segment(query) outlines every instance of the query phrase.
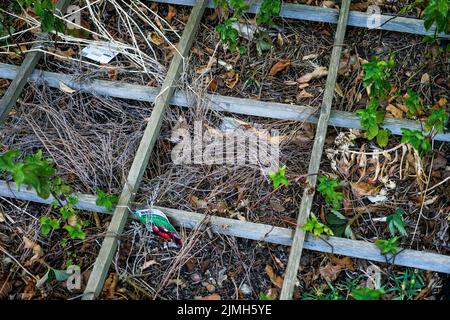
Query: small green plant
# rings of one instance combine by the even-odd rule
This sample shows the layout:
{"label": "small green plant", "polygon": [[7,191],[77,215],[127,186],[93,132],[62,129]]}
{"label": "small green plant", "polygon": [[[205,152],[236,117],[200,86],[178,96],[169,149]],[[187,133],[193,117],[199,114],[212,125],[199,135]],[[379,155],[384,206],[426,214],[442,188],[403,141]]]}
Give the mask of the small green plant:
{"label": "small green plant", "polygon": [[379,248],[382,254],[389,254],[396,255],[398,251],[399,247],[399,241],[398,237],[393,237],[391,238],[386,240],[384,239],[380,239],[375,241],[375,245]]}
{"label": "small green plant", "polygon": [[403,128],[401,129],[402,135],[402,137],[401,142],[410,144],[418,153],[422,156],[430,152],[432,148],[430,139],[428,136],[424,136],[424,134],[420,131]]}
{"label": "small green plant", "polygon": [[220,40],[224,43],[227,44],[228,48],[232,51],[238,50],[241,54],[245,53],[245,47],[241,46],[238,45],[238,34],[239,36],[238,30],[235,29],[232,24],[233,24],[233,18],[228,18],[230,19],[226,19],[223,23],[217,25],[216,27],[216,31],[218,32]]}
{"label": "small green plant", "polygon": [[384,121],[385,113],[384,111],[378,111],[378,104],[377,100],[371,100],[371,102],[366,109],[361,109],[356,112],[360,119],[360,123],[362,128],[366,130],[366,135],[367,139],[371,140],[375,138],[379,146],[384,147],[387,145],[390,132],[389,130],[379,128],[381,124]]}
{"label": "small green plant", "polygon": [[425,272],[421,270],[407,269],[405,271],[398,274],[396,273],[392,275],[391,279],[393,283],[393,287],[387,290],[386,289],[386,293],[393,293],[397,295],[393,300],[397,300],[412,299],[417,296],[420,292],[425,286],[425,283],[422,274]]}
{"label": "small green plant", "polygon": [[302,227],[303,230],[309,232],[313,233],[316,236],[320,236],[324,234],[328,236],[332,236],[333,232],[329,227],[322,223],[318,221],[317,217],[311,212],[310,216],[307,220],[307,221]]}
{"label": "small green plant", "polygon": [[370,93],[370,98],[374,98],[380,100],[386,97],[390,90],[391,90],[391,86],[388,80],[390,76],[390,70],[395,66],[395,62],[392,56],[388,61],[380,60],[377,56],[369,62],[362,64],[362,68],[364,72],[363,83],[364,87],[367,88]]}
{"label": "small green plant", "polygon": [[64,21],[59,18],[55,15],[55,6],[51,0],[16,0],[19,4],[25,7],[29,7],[33,8],[36,15],[40,18],[41,26],[41,30],[44,32],[52,32],[50,31],[64,32],[65,28]]}
{"label": "small green plant", "polygon": [[390,76],[390,70],[396,65],[392,56],[388,61],[380,60],[377,56],[369,62],[363,64],[362,67],[364,72],[363,83],[364,87],[369,91],[369,101],[366,108],[357,111],[362,128],[366,130],[366,137],[370,140],[376,138],[377,144],[381,147],[387,146],[389,138],[390,132],[389,130],[381,129],[380,126],[384,120],[385,112],[378,109],[381,102],[386,98],[392,87],[388,80]]}
{"label": "small green plant", "polygon": [[411,89],[407,89],[407,94],[404,100],[405,104],[407,107],[407,115],[411,117],[412,117],[418,114],[418,112],[423,110],[423,108],[421,100],[417,92],[416,92]]}
{"label": "small green plant", "polygon": [[317,187],[317,191],[321,193],[324,198],[326,203],[330,204],[335,210],[339,210],[341,207],[341,203],[343,199],[343,194],[340,192],[336,192],[335,189],[339,187],[340,183],[338,179],[330,179],[325,176],[319,176],[318,179],[319,183]]}
{"label": "small green plant", "polygon": [[[72,194],[70,187],[59,177],[56,174],[56,170],[52,161],[48,159],[43,158],[42,150],[38,150],[34,155],[26,155],[22,161],[16,160],[20,155],[19,150],[9,150],[0,155],[0,172],[10,173],[12,180],[16,183],[18,190],[23,183],[35,189],[39,197],[46,199],[51,195],[55,198],[52,203],[52,207],[58,210],[65,224],[64,228],[72,239],[84,239],[85,237],[82,227],[82,221],[77,218],[77,213],[74,207],[78,203],[78,198]],[[52,231],[60,229],[61,220],[49,217],[44,217],[40,219],[41,225],[41,233],[47,237]]]}
{"label": "small green plant", "polygon": [[352,297],[356,300],[380,300],[383,296],[385,292],[383,288],[377,289],[373,289],[365,287],[360,287],[353,289],[351,292]]}
{"label": "small green plant", "polygon": [[402,236],[406,236],[407,234],[405,227],[405,223],[402,216],[406,213],[405,212],[402,208],[397,208],[394,212],[394,213],[386,217],[386,221],[388,225],[389,230],[392,236],[395,236],[396,231]]}
{"label": "small green plant", "polygon": [[282,185],[287,186],[289,185],[289,182],[285,175],[286,173],[286,169],[287,169],[286,165],[284,165],[278,169],[278,171],[270,173],[269,175],[269,179],[271,180],[273,184],[273,188],[276,189],[280,186]]}
{"label": "small green plant", "polygon": [[113,206],[118,203],[118,196],[113,194],[108,195],[103,191],[99,188],[96,188],[96,193],[98,197],[96,201],[96,205],[105,207],[108,211],[112,211]]}
{"label": "small green plant", "polygon": [[441,133],[445,131],[446,125],[448,123],[449,119],[449,114],[443,109],[433,109],[432,111],[431,109],[431,114],[426,118],[424,126],[425,131],[431,134],[432,135],[434,135],[434,133]]}
{"label": "small green plant", "polygon": [[60,229],[60,220],[58,219],[51,218],[47,217],[43,217],[40,219],[41,229],[40,227],[41,232],[44,236],[48,236],[52,231]]}
{"label": "small green plant", "polygon": [[[239,39],[239,31],[233,27],[233,23],[239,21],[244,14],[249,8],[245,0],[231,0],[228,2],[225,0],[214,0],[214,7],[219,10],[226,19],[216,26],[216,30],[219,35],[220,41],[224,43],[230,51],[239,51],[242,55],[246,51],[245,47],[238,45]],[[259,10],[256,15],[257,30],[255,34],[257,54],[261,55],[263,51],[270,49],[272,45],[272,42],[267,32],[260,28],[262,26],[271,26],[274,24],[273,19],[278,16],[281,10],[281,0],[263,0]],[[233,12],[230,18],[229,12]]]}
{"label": "small green plant", "polygon": [[273,24],[273,18],[279,16],[281,9],[281,1],[279,0],[263,0],[259,11],[256,17],[256,21],[258,25],[263,25],[272,26]]}

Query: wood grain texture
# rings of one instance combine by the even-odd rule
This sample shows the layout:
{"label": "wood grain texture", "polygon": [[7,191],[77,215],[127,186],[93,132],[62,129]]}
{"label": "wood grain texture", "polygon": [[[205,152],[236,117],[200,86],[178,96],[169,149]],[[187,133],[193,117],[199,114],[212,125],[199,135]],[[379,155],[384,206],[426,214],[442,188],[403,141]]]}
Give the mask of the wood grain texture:
{"label": "wood grain texture", "polygon": [[[314,108],[308,106],[259,101],[256,100],[223,96],[215,94],[207,94],[205,98],[208,105],[212,110],[262,117],[286,120],[303,121],[311,123],[317,123],[318,117]],[[114,81],[96,80],[82,82],[75,80],[72,76],[39,70],[35,70],[29,78],[29,81],[44,82],[50,87],[59,88],[59,81],[63,82],[75,90],[100,96],[104,96],[150,102],[154,102],[159,90],[156,88]],[[332,110],[329,121],[329,125],[337,127],[346,128],[362,129],[358,116],[354,113],[336,110]],[[401,135],[401,128],[407,128],[415,130],[421,130],[421,124],[414,120],[386,118],[382,125],[383,128],[388,129],[395,135]],[[186,107],[191,105],[189,102],[195,97],[185,92],[176,91],[170,100],[170,104],[175,106]],[[10,79],[14,79],[17,73],[18,67],[12,65],[0,63],[0,78]],[[450,142],[450,133],[436,134],[435,140]]]}
{"label": "wood grain texture", "polygon": [[[299,20],[330,23],[336,24],[338,21],[339,12],[337,9],[306,5],[291,3],[283,3],[280,15],[281,17]],[[423,20],[414,18],[396,17],[392,15],[382,14],[380,18],[380,25],[379,30],[383,30],[421,35],[434,35],[435,27],[433,26],[427,31],[424,27]],[[354,11],[350,11],[348,21],[348,26],[367,28],[370,18],[366,12]],[[154,2],[191,6],[195,3],[195,0],[157,0]],[[255,1],[251,7],[246,11],[249,13],[258,13],[261,1]],[[212,0],[210,0],[207,7],[211,8],[215,7]],[[443,38],[450,38],[450,34],[439,34]]]}
{"label": "wood grain texture", "polygon": [[348,16],[351,0],[343,0],[341,4],[341,8],[335,36],[325,88],[313,146],[310,159],[307,179],[300,206],[291,250],[280,296],[280,300],[285,300],[292,299],[295,285],[297,281],[297,275],[305,237],[307,233],[300,227],[305,224],[310,213],[315,191],[317,178],[321,161],[331,110],[335,89],[338,71],[347,24]]}
{"label": "wood grain texture", "polygon": [[[293,230],[286,228],[275,227],[268,225],[212,216],[205,220],[206,216],[199,213],[160,207],[156,207],[164,212],[176,226],[191,229],[206,221],[201,228],[208,228],[213,232],[226,235],[289,246],[292,244],[292,238]],[[380,254],[379,250],[373,243],[336,237],[331,237],[327,240],[332,246],[320,239],[310,235],[305,238],[304,248],[313,251],[331,253],[380,262],[386,262],[386,257]],[[402,251],[394,260],[388,258],[388,263],[395,263],[396,265],[446,273],[450,273],[450,256],[436,254],[431,252],[412,250],[407,249]],[[19,191],[14,183],[8,184],[4,181],[0,181],[0,196],[50,205],[54,198],[43,199],[38,196],[34,190],[27,190],[23,185]],[[84,211],[112,214],[103,207],[95,204],[97,197],[93,195],[79,194],[77,208]]]}
{"label": "wood grain texture", "polygon": [[153,147],[160,131],[165,109],[169,104],[170,99],[175,89],[175,85],[183,66],[185,58],[190,50],[194,38],[208,0],[198,0],[190,15],[177,48],[180,53],[174,55],[160,92],[156,99],[154,107],[129,172],[127,179],[115,210],[106,235],[89,279],[83,296],[83,300],[91,300],[96,298],[100,294],[112,260],[117,248],[117,238],[122,232],[128,217],[128,205],[132,202],[137,191],[148,163]]}
{"label": "wood grain texture", "polygon": [[[38,51],[33,51],[26,54],[23,62],[18,70],[16,76],[0,101],[0,125],[5,122],[11,110],[15,104],[22,91],[35,67],[42,57],[44,52]],[[49,34],[45,33],[42,33],[37,36],[39,43],[33,46],[31,50],[41,48],[45,43],[49,41]],[[65,12],[70,3],[70,0],[58,0],[56,7],[56,12]]]}

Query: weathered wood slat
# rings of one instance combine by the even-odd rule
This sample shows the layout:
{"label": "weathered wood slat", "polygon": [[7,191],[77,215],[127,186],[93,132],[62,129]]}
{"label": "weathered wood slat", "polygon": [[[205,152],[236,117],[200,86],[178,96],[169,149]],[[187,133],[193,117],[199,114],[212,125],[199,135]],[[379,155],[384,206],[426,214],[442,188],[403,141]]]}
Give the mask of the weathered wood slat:
{"label": "weathered wood slat", "polygon": [[[294,105],[223,96],[215,94],[209,94],[205,96],[209,103],[209,107],[213,110],[255,116],[286,120],[303,121],[311,123],[317,123],[318,119],[314,108],[308,106]],[[44,81],[49,87],[59,88],[60,80],[70,87],[76,90],[100,96],[106,96],[141,101],[154,102],[159,90],[156,88],[113,81],[98,80],[78,82],[72,76],[38,70],[35,70],[29,78],[29,81]],[[333,110],[330,115],[329,124],[331,126],[346,128],[362,129],[358,118],[355,113]],[[401,135],[401,128],[408,128],[416,130],[421,130],[421,126],[419,122],[411,120],[386,118],[382,127],[388,129],[395,135]],[[183,107],[188,107],[190,99],[189,94],[177,90],[170,100],[171,105]],[[18,67],[12,65],[0,63],[0,78],[12,79],[16,76]],[[434,140],[450,142],[450,133],[437,134]]]}
{"label": "weathered wood slat", "polygon": [[[318,22],[330,23],[337,24],[339,13],[337,9],[291,3],[283,3],[280,15],[281,17],[299,20]],[[390,31],[423,35],[433,35],[435,31],[434,25],[428,32],[424,27],[423,20],[413,18],[397,17],[390,15],[380,15],[380,30],[385,30]],[[350,11],[348,21],[348,26],[367,28],[370,17],[366,12]],[[191,6],[196,2],[193,0],[156,0],[154,2]],[[247,12],[250,13],[258,13],[261,1],[255,1]],[[208,8],[214,8],[213,1],[209,0]],[[450,38],[449,34],[439,34],[444,38]]]}
{"label": "weathered wood slat", "polygon": [[339,18],[337,26],[332,53],[328,70],[328,74],[317,127],[309,165],[307,181],[306,182],[307,186],[304,191],[301,202],[291,250],[280,296],[281,300],[292,299],[298,271],[304,240],[307,233],[300,227],[305,224],[310,212],[314,196],[317,178],[323,152],[323,149],[327,131],[335,89],[340,59],[347,25],[348,16],[351,0],[342,0]]}
{"label": "weathered wood slat", "polygon": [[[42,57],[44,52],[38,51],[33,51],[26,54],[25,58],[18,71],[13,81],[0,101],[0,124],[4,123],[12,108],[15,104],[22,91],[35,67]],[[58,0],[58,1],[55,7],[57,12],[64,13],[70,3],[70,0]],[[49,39],[49,34],[43,33],[38,35],[39,43],[33,46],[33,49],[41,48]]]}
{"label": "weathered wood slat", "polygon": [[175,54],[170,65],[169,69],[159,95],[157,96],[153,110],[145,130],[131,167],[123,190],[121,194],[106,235],[86,287],[83,297],[84,301],[94,299],[100,294],[112,260],[117,248],[117,238],[122,232],[128,217],[128,205],[132,202],[137,191],[148,163],[155,142],[159,134],[165,110],[175,89],[176,82],[179,76],[183,66],[184,60],[190,50],[194,38],[200,24],[201,19],[208,0],[198,0],[191,12],[188,23],[186,25],[182,36],[178,45],[178,50],[180,54]]}
{"label": "weathered wood slat", "polygon": [[[212,232],[231,236],[289,246],[292,244],[292,238],[293,230],[287,228],[273,227],[268,225],[218,217],[210,216],[207,225]],[[369,242],[335,237],[330,237],[327,241],[332,245],[333,249],[324,241],[309,235],[304,242],[304,248],[314,251],[337,254],[380,262],[387,262],[385,258],[374,244]],[[395,259],[394,264],[401,266],[410,267],[446,273],[450,273],[450,256],[447,256],[429,252],[412,250],[407,249],[401,252]],[[50,205],[54,198],[43,199],[38,196],[34,190],[27,190],[24,186],[18,191],[14,183],[8,184],[4,181],[0,181],[0,196]],[[156,207],[165,213],[176,226],[192,229],[205,220],[205,215],[199,213],[177,210],[168,208]],[[95,205],[96,195],[79,194],[77,208],[81,210],[110,214],[104,207]]]}

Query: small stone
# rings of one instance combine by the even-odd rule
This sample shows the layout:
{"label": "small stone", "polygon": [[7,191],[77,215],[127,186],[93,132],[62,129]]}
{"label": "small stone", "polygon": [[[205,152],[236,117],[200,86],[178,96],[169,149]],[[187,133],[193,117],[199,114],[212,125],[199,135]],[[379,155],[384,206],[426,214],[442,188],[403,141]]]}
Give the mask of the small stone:
{"label": "small stone", "polygon": [[245,282],[240,288],[240,290],[243,294],[249,296],[247,295],[251,295],[251,289]]}

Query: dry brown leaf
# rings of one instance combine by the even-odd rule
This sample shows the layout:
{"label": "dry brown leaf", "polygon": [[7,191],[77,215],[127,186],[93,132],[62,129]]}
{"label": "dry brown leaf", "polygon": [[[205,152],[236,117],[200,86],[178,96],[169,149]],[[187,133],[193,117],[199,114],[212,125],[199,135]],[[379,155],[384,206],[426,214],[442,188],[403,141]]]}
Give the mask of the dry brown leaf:
{"label": "dry brown leaf", "polygon": [[39,245],[27,238],[28,237],[23,236],[24,248],[27,249],[32,249],[34,255],[27,261],[26,265],[28,266],[32,264],[36,261],[40,259],[44,254],[44,253],[40,245]]}
{"label": "dry brown leaf", "polygon": [[360,181],[361,182],[352,182],[351,184],[351,188],[354,195],[359,198],[366,196],[370,196],[377,195],[379,192],[381,188],[380,186],[374,186],[368,183]]}
{"label": "dry brown leaf", "polygon": [[168,13],[166,17],[165,16],[165,20],[169,22],[169,23],[173,21],[171,20],[176,16],[177,12],[177,10],[174,6],[170,5],[168,7]]}
{"label": "dry brown leaf", "polygon": [[305,90],[304,88],[303,90],[298,93],[297,96],[297,100],[299,100],[308,98],[312,98],[315,96]]}
{"label": "dry brown leaf", "polygon": [[340,97],[344,98],[345,96],[341,88],[337,82],[335,86],[335,91]]}
{"label": "dry brown leaf", "polygon": [[336,265],[331,262],[328,263],[328,264],[323,267],[320,267],[319,270],[320,275],[326,280],[330,282],[333,282],[337,277],[342,269],[339,265]]}
{"label": "dry brown leaf", "polygon": [[117,274],[113,272],[112,272],[106,280],[103,287],[103,295],[105,295],[108,297],[109,297],[113,296],[116,290],[118,284],[119,278]]}
{"label": "dry brown leaf", "polygon": [[25,288],[23,293],[21,295],[21,299],[24,300],[30,300],[35,296],[36,292],[36,286],[34,280],[30,280],[27,284]]}
{"label": "dry brown leaf", "polygon": [[281,60],[272,66],[272,67],[269,72],[270,77],[271,76],[275,76],[280,72],[286,69],[291,63],[290,61],[286,60]]}
{"label": "dry brown leaf", "polygon": [[2,208],[0,208],[0,223],[1,223],[5,222],[5,218]]}
{"label": "dry brown leaf", "polygon": [[64,51],[60,51],[62,50],[57,49],[55,53],[60,56],[67,58],[71,58],[75,56],[76,55],[75,51],[71,48],[68,49]]}
{"label": "dry brown leaf", "polygon": [[197,196],[192,196],[190,200],[191,200],[191,204],[196,208],[199,209],[203,209],[208,207],[208,202],[204,200],[200,200]]}
{"label": "dry brown leaf", "polygon": [[333,256],[331,258],[331,262],[335,264],[340,266],[343,269],[354,270],[354,265],[353,260],[349,257],[337,258],[339,257]]}
{"label": "dry brown leaf", "polygon": [[430,82],[430,77],[428,73],[424,73],[421,77],[420,83],[422,84],[426,84]]}
{"label": "dry brown leaf", "polygon": [[275,274],[274,270],[273,269],[270,265],[266,265],[265,270],[266,273],[273,284],[279,288],[281,288],[283,284],[283,278]]}
{"label": "dry brown leaf", "polygon": [[401,119],[405,116],[404,115],[403,111],[392,104],[389,104],[386,108],[387,111],[395,118]]}
{"label": "dry brown leaf", "polygon": [[448,102],[446,98],[442,97],[442,99],[441,97],[437,104],[438,107],[443,108],[447,103]]}
{"label": "dry brown leaf", "polygon": [[151,32],[148,34],[148,38],[150,41],[158,46],[164,43],[164,40],[155,32]]}
{"label": "dry brown leaf", "polygon": [[228,78],[225,80],[225,84],[228,88],[233,89],[236,85],[239,80],[239,74],[234,72],[235,71],[229,71],[231,72],[227,72],[227,74],[234,74],[229,78]]}
{"label": "dry brown leaf", "polygon": [[317,67],[313,72],[305,74],[296,81],[301,84],[310,82],[312,80],[320,78],[326,76],[328,73],[328,71],[326,67],[320,67]]}

